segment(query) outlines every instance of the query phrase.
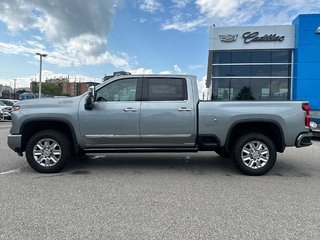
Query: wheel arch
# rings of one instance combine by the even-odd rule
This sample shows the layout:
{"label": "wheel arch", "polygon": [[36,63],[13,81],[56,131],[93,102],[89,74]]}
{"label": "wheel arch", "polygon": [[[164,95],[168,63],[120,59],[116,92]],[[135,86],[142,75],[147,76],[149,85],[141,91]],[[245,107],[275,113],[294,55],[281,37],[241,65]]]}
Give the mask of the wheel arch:
{"label": "wheel arch", "polygon": [[248,121],[244,120],[242,121],[238,121],[232,124],[227,134],[225,145],[226,150],[232,150],[232,147],[236,141],[240,137],[251,132],[257,132],[265,135],[271,139],[275,145],[277,152],[283,152],[285,148],[285,139],[282,127],[278,122],[270,120],[256,120]]}
{"label": "wheel arch", "polygon": [[38,132],[43,130],[47,130],[50,129],[59,131],[64,133],[69,139],[70,140],[73,147],[73,152],[76,153],[78,152],[80,148],[78,144],[77,145],[77,140],[74,128],[70,122],[68,120],[56,118],[40,118],[42,119],[32,120],[26,120],[21,126],[19,131],[22,135],[22,151],[25,151],[26,146],[29,138]]}

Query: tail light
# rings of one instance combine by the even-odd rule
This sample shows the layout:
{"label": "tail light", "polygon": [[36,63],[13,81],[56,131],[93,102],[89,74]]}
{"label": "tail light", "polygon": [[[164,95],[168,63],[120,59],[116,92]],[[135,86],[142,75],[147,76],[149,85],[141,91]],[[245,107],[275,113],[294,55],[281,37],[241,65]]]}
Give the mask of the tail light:
{"label": "tail light", "polygon": [[310,123],[311,119],[310,114],[310,107],[309,103],[305,103],[302,105],[302,109],[306,112],[305,121],[305,125],[306,127],[310,127]]}

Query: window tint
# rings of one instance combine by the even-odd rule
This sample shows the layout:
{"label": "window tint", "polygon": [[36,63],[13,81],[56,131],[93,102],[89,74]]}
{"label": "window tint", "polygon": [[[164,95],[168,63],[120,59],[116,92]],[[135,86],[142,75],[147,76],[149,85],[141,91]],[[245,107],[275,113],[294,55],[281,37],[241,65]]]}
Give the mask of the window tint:
{"label": "window tint", "polygon": [[249,52],[240,51],[238,52],[232,52],[232,63],[250,63],[251,61],[251,53]]}
{"label": "window tint", "polygon": [[291,79],[281,78],[278,79],[274,78],[276,79],[271,79],[271,92],[270,96],[271,100],[288,100],[289,98],[289,80]]}
{"label": "window tint", "polygon": [[222,65],[218,66],[213,66],[213,76],[215,77],[219,76],[220,77],[226,76],[230,76],[231,66],[229,65]]}
{"label": "window tint", "polygon": [[97,91],[96,96],[96,100],[99,101],[135,101],[136,99],[136,92],[138,79],[124,79],[123,80],[119,80],[111,83],[98,90]]}
{"label": "window tint", "polygon": [[271,72],[271,65],[252,65],[251,68],[251,76],[270,76]]}
{"label": "window tint", "polygon": [[186,81],[185,79],[175,78],[149,78],[148,81],[148,87],[147,92],[149,101],[172,101],[187,100],[187,94]]}
{"label": "window tint", "polygon": [[214,62],[214,63],[219,64],[226,63],[230,63],[231,61],[231,52],[218,52],[213,54]]}
{"label": "window tint", "polygon": [[231,68],[231,76],[250,76],[250,66],[248,65],[232,65]]}
{"label": "window tint", "polygon": [[252,60],[250,60],[254,63],[271,63],[271,52],[269,51],[256,51],[252,52]]}
{"label": "window tint", "polygon": [[272,76],[276,76],[279,77],[284,76],[286,77],[291,75],[291,66],[289,65],[272,65],[272,70],[271,74]]}
{"label": "window tint", "polygon": [[228,78],[214,78],[213,81],[214,88],[213,97],[214,100],[223,101],[229,101],[230,99],[230,79]]}
{"label": "window tint", "polygon": [[230,99],[233,100],[254,100],[250,87],[250,79],[248,78],[243,78],[239,79],[235,78],[233,79],[231,79],[230,88]]}
{"label": "window tint", "polygon": [[273,51],[272,54],[272,63],[291,63],[291,51]]}
{"label": "window tint", "polygon": [[263,101],[264,100],[269,100],[270,98],[270,79],[268,78],[254,78],[252,79],[251,80],[251,87],[252,95],[254,99],[259,101],[259,100]]}

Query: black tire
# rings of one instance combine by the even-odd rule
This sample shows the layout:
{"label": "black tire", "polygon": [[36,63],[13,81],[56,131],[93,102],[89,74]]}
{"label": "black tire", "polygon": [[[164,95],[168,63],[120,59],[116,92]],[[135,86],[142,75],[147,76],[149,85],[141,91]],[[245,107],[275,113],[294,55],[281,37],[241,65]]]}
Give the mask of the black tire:
{"label": "black tire", "polygon": [[53,130],[43,130],[33,135],[29,140],[26,146],[26,157],[29,164],[33,169],[41,173],[55,173],[61,170],[65,165],[70,158],[71,160],[72,151],[71,144],[69,138],[63,133],[59,131]]}
{"label": "black tire", "polygon": [[258,133],[250,133],[239,138],[236,142],[233,151],[233,158],[237,167],[239,168],[239,170],[248,175],[255,176],[262,175],[266,173],[272,169],[276,161],[277,156],[277,152],[273,142],[270,138],[262,134]]}
{"label": "black tire", "polygon": [[221,157],[224,158],[230,158],[231,156],[230,152],[226,151],[224,148],[220,148],[214,151]]}

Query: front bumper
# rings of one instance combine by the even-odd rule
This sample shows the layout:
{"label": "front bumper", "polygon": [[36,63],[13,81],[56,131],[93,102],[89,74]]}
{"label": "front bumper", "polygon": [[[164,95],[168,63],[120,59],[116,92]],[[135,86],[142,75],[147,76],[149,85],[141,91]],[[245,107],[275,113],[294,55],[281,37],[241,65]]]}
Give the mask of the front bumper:
{"label": "front bumper", "polygon": [[296,140],[296,144],[295,144],[297,148],[304,147],[312,145],[312,144],[311,140],[313,135],[312,132],[307,132],[309,133],[300,133]]}
{"label": "front bumper", "polygon": [[21,156],[22,154],[22,135],[13,135],[9,134],[8,137],[7,141],[8,145],[12,150],[16,152]]}

